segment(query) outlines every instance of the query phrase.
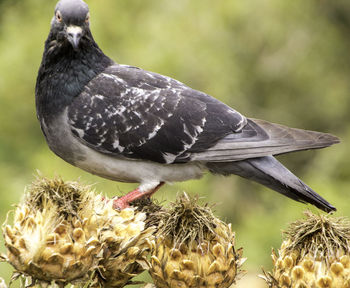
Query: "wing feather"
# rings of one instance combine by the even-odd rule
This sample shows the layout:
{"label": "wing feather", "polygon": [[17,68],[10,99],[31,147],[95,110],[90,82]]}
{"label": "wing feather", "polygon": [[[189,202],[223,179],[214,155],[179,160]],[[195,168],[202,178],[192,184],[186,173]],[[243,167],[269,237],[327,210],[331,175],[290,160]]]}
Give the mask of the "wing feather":
{"label": "wing feather", "polygon": [[290,152],[311,149],[323,148],[339,142],[338,138],[330,134],[306,130],[291,128],[281,125],[258,119],[248,119],[247,125],[238,133],[233,133],[218,141],[217,144],[202,152],[193,152],[190,158],[194,161],[217,162],[228,162],[273,155],[277,155]]}

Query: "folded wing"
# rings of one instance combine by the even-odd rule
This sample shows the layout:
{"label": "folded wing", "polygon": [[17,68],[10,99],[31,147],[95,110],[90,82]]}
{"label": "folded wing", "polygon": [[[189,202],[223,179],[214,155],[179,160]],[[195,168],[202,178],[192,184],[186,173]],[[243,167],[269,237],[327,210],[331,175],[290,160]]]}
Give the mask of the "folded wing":
{"label": "folded wing", "polygon": [[74,135],[85,144],[98,151],[119,157],[153,161],[161,163],[174,163],[191,161],[191,148],[195,151],[204,151],[212,146],[225,136],[241,130],[246,123],[246,118],[236,111],[210,96],[192,89],[173,79],[130,66],[116,65],[110,67],[91,81],[69,107],[68,116],[71,129]]}
{"label": "folded wing", "polygon": [[72,132],[78,139],[99,152],[121,157],[165,163],[185,163],[190,161],[213,162],[228,162],[279,154],[300,150],[320,148],[328,146],[338,142],[338,138],[329,134],[291,128],[261,120],[253,119],[247,119],[239,113],[216,99],[204,93],[194,90],[171,78],[133,67],[115,64],[104,71],[91,81],[69,107],[68,116]]}

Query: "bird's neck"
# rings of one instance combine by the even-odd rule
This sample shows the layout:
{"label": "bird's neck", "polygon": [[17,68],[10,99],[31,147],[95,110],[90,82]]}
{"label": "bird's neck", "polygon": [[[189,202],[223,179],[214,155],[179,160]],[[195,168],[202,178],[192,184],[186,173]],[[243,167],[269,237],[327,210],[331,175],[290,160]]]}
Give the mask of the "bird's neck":
{"label": "bird's neck", "polygon": [[46,118],[54,117],[56,113],[62,112],[83,90],[87,83],[113,63],[111,59],[104,55],[92,38],[82,42],[78,50],[74,50],[69,43],[58,44],[56,40],[50,34],[45,44],[45,48],[42,61],[37,78],[36,91],[36,104],[38,116]]}

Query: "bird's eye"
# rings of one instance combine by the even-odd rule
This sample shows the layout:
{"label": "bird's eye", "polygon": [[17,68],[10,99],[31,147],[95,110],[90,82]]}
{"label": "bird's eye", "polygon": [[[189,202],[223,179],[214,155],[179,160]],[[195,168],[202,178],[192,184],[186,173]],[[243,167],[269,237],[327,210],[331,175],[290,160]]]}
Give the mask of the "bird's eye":
{"label": "bird's eye", "polygon": [[58,11],[57,10],[56,17],[57,21],[60,22],[62,21],[62,17],[60,12]]}
{"label": "bird's eye", "polygon": [[85,22],[88,23],[90,19],[90,13],[88,13],[86,17]]}

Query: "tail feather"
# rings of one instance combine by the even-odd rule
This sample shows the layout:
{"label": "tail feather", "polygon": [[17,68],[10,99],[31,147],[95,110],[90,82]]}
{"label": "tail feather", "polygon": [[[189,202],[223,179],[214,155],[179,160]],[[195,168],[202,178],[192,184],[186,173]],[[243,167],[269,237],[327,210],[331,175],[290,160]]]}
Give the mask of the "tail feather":
{"label": "tail feather", "polygon": [[294,200],[305,203],[309,203],[326,212],[336,211],[336,208],[329,203],[314,191],[280,163],[277,159],[272,156],[266,156],[264,157],[248,159],[242,161],[230,162],[215,162],[207,163],[208,169],[213,173],[225,175],[235,174],[247,179],[252,180],[270,188]]}

